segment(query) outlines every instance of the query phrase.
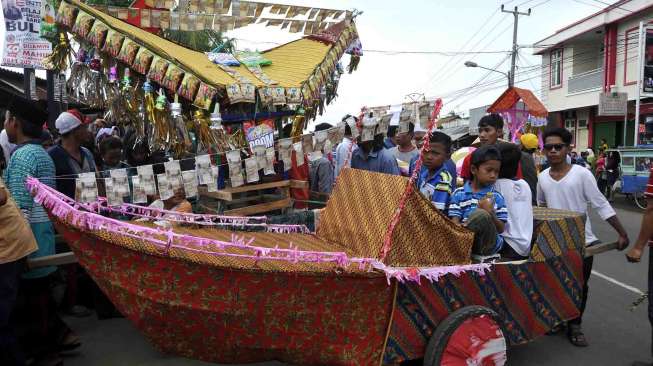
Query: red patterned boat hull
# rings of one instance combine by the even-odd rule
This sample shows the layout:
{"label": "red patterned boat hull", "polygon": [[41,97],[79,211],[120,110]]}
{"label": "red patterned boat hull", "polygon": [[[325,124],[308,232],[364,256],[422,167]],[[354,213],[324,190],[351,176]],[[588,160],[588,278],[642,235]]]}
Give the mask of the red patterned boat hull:
{"label": "red patterned boat hull", "polygon": [[228,270],[137,252],[102,240],[64,225],[56,224],[57,228],[72,248],[81,264],[121,312],[162,352],[183,357],[218,363],[244,363],[276,360],[298,365],[377,365],[381,362],[391,316],[396,286],[388,286],[385,277],[366,277],[301,275]]}

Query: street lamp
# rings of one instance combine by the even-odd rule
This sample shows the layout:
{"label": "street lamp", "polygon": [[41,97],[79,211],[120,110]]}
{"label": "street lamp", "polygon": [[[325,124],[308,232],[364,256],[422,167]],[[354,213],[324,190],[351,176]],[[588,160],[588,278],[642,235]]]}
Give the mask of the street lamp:
{"label": "street lamp", "polygon": [[499,73],[507,77],[508,81],[508,86],[511,86],[510,76],[510,72],[508,72],[508,73],[493,69],[481,66],[476,63],[472,61],[467,61],[463,64],[467,67],[474,68],[479,68],[484,69],[490,71]]}

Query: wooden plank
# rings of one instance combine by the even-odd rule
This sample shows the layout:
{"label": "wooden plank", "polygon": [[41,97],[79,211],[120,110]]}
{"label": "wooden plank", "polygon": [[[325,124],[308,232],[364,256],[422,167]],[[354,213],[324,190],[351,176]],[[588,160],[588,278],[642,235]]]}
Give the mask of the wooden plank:
{"label": "wooden plank", "polygon": [[300,180],[290,180],[290,188],[305,189],[309,187],[308,181]]}
{"label": "wooden plank", "polygon": [[274,188],[286,187],[290,185],[290,180],[285,180],[283,181],[271,182],[258,184],[254,185],[246,185],[234,188],[233,187],[225,188],[223,191],[229,192],[233,194],[267,189]]}
{"label": "wooden plank", "polygon": [[285,199],[269,202],[263,203],[235,209],[227,210],[223,213],[226,215],[243,216],[257,214],[290,207],[292,200],[289,198],[283,198]]}
{"label": "wooden plank", "polygon": [[28,267],[31,269],[49,266],[58,266],[68,264],[77,263],[78,261],[73,252],[66,252],[53,255],[40,257],[38,258],[28,259]]}
{"label": "wooden plank", "polygon": [[216,192],[208,192],[208,188],[206,187],[201,186],[197,188],[200,195],[225,201],[230,201],[234,198],[233,197],[231,193],[224,190],[220,190]]}
{"label": "wooden plank", "polygon": [[586,248],[584,256],[589,257],[595,255],[612,250],[617,249],[618,242],[612,242],[611,243],[607,243],[594,245]]}

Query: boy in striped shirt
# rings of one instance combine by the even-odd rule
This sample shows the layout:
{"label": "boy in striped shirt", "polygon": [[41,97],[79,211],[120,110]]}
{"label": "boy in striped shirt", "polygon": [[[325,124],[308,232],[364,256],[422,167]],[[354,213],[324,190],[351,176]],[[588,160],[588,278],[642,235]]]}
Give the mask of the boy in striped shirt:
{"label": "boy in striped shirt", "polygon": [[494,187],[498,177],[501,165],[501,154],[495,146],[489,145],[480,148],[473,152],[471,159],[471,166],[472,180],[465,183],[463,187],[456,189],[451,198],[448,215],[455,223],[464,225],[475,233],[473,250],[474,254],[486,256],[498,253],[503,246],[504,241],[501,235],[508,219],[508,213],[504,198]]}
{"label": "boy in striped shirt", "polygon": [[[450,157],[451,140],[449,136],[439,131],[434,131],[431,136],[429,146],[429,150],[422,151],[423,157],[422,166],[416,180],[416,184],[421,194],[430,200],[437,209],[442,211],[446,216],[450,199],[452,193],[453,179],[444,164]],[[410,175],[412,175],[412,170],[415,166],[411,166],[411,170]]]}

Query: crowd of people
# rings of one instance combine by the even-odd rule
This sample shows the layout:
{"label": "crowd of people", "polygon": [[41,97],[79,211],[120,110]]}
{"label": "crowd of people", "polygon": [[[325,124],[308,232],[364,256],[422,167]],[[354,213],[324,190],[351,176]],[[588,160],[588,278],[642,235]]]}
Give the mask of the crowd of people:
{"label": "crowd of people", "polygon": [[[437,129],[430,134],[411,124],[406,132],[398,132],[395,125],[385,135],[378,132],[370,142],[354,138],[350,124],[346,123],[344,140],[331,151],[307,153],[304,159],[309,164],[297,164],[300,159],[293,152],[291,169],[275,168],[281,179],[294,178],[309,180],[308,192],[294,192],[298,202],[325,202],[331,193],[337,178],[345,167],[395,175],[415,176],[415,188],[433,203],[434,207],[458,225],[465,226],[475,233],[472,252],[479,261],[499,257],[509,260],[526,260],[531,250],[534,205],[579,212],[588,215],[589,205],[618,232],[618,249],[626,249],[630,240],[608,200],[618,166],[618,157],[601,150],[597,158],[590,150],[577,154],[571,150],[572,135],[562,127],[544,131],[541,149],[536,135],[524,134],[517,145],[502,140],[504,124],[500,115],[490,114],[480,120],[477,148],[466,157],[459,172],[451,158],[452,139]],[[4,114],[4,128],[0,134],[0,167],[4,172],[0,185],[0,329],[0,364],[5,365],[62,365],[60,353],[81,346],[81,340],[61,317],[61,313],[77,316],[90,316],[89,305],[107,316],[118,315],[96,287],[87,286],[95,301],[84,302],[80,284],[87,275],[78,265],[26,269],[26,259],[55,254],[57,250],[55,229],[42,206],[35,202],[25,186],[26,177],[31,176],[75,199],[75,176],[84,173],[96,173],[98,178],[106,178],[113,169],[133,168],[146,164],[160,164],[170,158],[163,152],[151,152],[148,145],[132,131],[109,125],[101,119],[92,120],[74,109],[59,114],[52,132],[44,127],[45,111],[18,97]],[[569,341],[576,346],[588,346],[581,325],[593,260],[591,256],[583,262],[584,281],[581,316],[567,323]],[[163,201],[156,196],[148,197],[148,203],[160,208],[190,212],[192,207],[183,193],[176,191],[172,198]],[[598,242],[588,219],[585,228],[585,243],[589,246]],[[641,239],[629,253],[629,260],[638,262],[645,240]],[[65,295],[56,301],[51,290],[54,282],[65,285]],[[322,123],[315,127],[316,132],[330,129],[332,124]],[[288,138],[292,127],[289,123],[280,133]],[[357,120],[354,116],[346,116],[344,121]],[[20,311],[14,311],[17,302],[21,303]],[[422,165],[415,172],[420,156]],[[648,211],[645,220],[650,220],[651,215]]]}

